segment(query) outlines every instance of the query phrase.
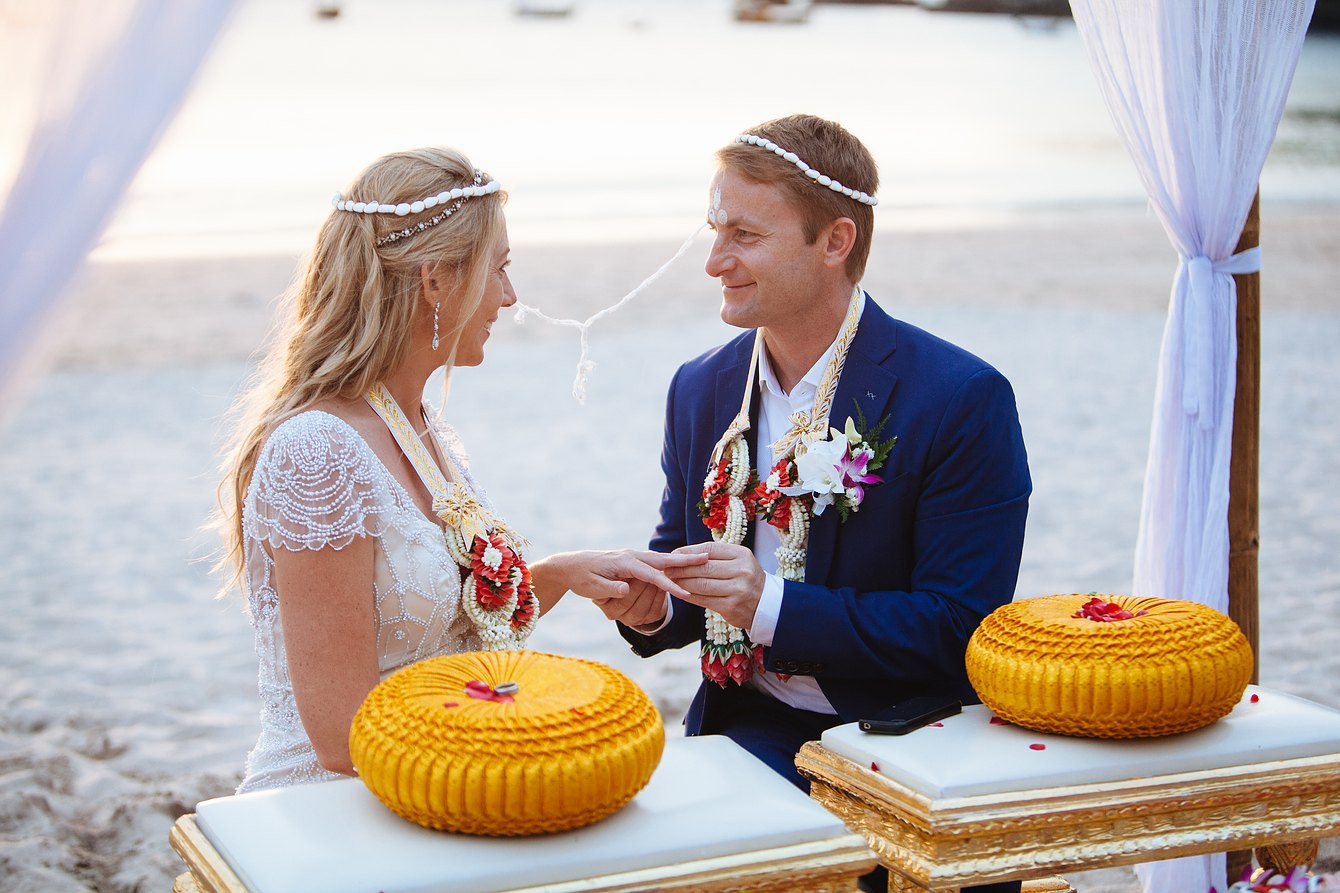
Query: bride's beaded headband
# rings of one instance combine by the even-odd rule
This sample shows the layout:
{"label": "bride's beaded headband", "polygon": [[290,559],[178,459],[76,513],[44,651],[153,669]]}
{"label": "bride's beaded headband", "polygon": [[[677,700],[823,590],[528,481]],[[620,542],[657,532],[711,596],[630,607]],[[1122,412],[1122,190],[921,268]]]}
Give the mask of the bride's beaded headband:
{"label": "bride's beaded headband", "polygon": [[818,185],[843,194],[859,202],[874,207],[878,202],[877,198],[862,191],[850,188],[812,168],[794,153],[787,150],[768,139],[751,134],[742,134],[736,137],[736,142],[757,146],[773,153],[788,162],[793,164]]}
{"label": "bride's beaded headband", "polygon": [[476,168],[473,185],[453,188],[414,202],[392,204],[344,199],[338,191],[332,198],[332,205],[338,211],[363,214],[394,214],[402,217],[411,214],[417,214],[440,205],[446,205],[443,211],[428,219],[409,227],[391,232],[377,240],[375,244],[379,247],[422,232],[439,224],[462,207],[466,198],[478,197],[496,193],[501,187],[496,179],[483,184],[483,173]]}

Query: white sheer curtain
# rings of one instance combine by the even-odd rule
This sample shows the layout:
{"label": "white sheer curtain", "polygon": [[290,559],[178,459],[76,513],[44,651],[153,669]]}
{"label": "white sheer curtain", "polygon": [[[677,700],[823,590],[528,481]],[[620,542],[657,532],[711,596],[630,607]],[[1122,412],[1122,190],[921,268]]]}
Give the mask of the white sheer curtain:
{"label": "white sheer curtain", "polygon": [[[1135,559],[1134,593],[1196,600],[1226,612],[1228,552],[1227,514],[1236,356],[1235,326],[1236,296],[1232,274],[1259,270],[1259,249],[1233,255],[1282,112],[1315,0],[1070,0],[1074,16],[1116,128],[1133,159],[1153,206],[1179,256],[1160,356],[1155,407]],[[1137,868],[1147,892],[1199,893],[1223,886],[1224,857],[1158,862]]]}
{"label": "white sheer curtain", "polygon": [[9,72],[7,90],[35,90],[34,97],[10,95],[11,105],[33,107],[31,135],[0,215],[0,419],[10,406],[25,374],[36,371],[44,352],[44,338],[62,295],[152,146],[176,110],[192,78],[227,17],[233,0],[59,0],[47,3],[0,6],[7,38],[30,48],[21,61],[25,70]]}

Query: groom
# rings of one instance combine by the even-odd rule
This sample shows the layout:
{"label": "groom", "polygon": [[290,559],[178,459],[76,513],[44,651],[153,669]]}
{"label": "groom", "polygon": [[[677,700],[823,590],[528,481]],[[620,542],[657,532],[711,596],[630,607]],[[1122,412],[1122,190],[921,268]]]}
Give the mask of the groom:
{"label": "groom", "polygon": [[709,222],[716,234],[705,272],[722,282],[722,320],[746,330],[740,337],[681,366],[670,384],[662,462],[666,483],[653,550],[706,550],[707,564],[668,572],[692,595],[683,601],[643,585],[601,606],[640,656],[700,642],[705,677],[685,717],[687,734],[726,734],[804,790],[809,787],[793,765],[797,749],[826,730],[919,695],[942,695],[976,703],[964,666],[965,644],[984,616],[1014,596],[1031,484],[1012,389],[996,370],[968,352],[890,316],[859,287],[871,246],[877,167],[863,144],[835,122],[809,116],[792,116],[764,123],[717,152],[719,169],[709,188]]}

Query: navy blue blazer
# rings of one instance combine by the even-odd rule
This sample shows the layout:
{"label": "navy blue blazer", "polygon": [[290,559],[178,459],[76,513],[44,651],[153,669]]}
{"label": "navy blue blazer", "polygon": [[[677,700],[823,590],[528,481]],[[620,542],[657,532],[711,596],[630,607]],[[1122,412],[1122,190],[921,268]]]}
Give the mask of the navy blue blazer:
{"label": "navy blue blazer", "polygon": [[[881,437],[898,436],[877,484],[867,487],[863,505],[843,524],[833,508],[812,520],[804,583],[786,581],[774,640],[763,656],[770,672],[813,675],[843,723],[918,694],[946,694],[976,703],[963,666],[967,641],[982,618],[1014,597],[1031,483],[1013,392],[1005,377],[981,359],[918,328],[889,317],[869,296],[831,406],[830,424],[840,429],[858,403],[870,427],[888,417]],[[712,538],[696,511],[711,451],[739,408],[748,372],[754,332],[749,332],[681,366],[669,387],[662,465],[666,480],[660,520],[650,547],[663,552]],[[642,657],[697,642],[704,636],[703,609],[676,599],[671,622],[656,635],[644,636],[620,624],[621,633]],[[704,681],[685,719],[688,734],[712,733],[716,711],[727,709],[720,686]]]}

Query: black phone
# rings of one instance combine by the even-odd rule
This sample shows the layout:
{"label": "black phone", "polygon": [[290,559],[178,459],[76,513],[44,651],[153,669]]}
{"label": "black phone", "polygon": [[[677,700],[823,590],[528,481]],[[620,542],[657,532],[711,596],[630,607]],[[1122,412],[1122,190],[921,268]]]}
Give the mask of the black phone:
{"label": "black phone", "polygon": [[961,712],[962,706],[959,700],[942,696],[920,696],[900,703],[877,713],[870,717],[858,721],[859,728],[864,732],[875,734],[902,735],[922,726]]}

